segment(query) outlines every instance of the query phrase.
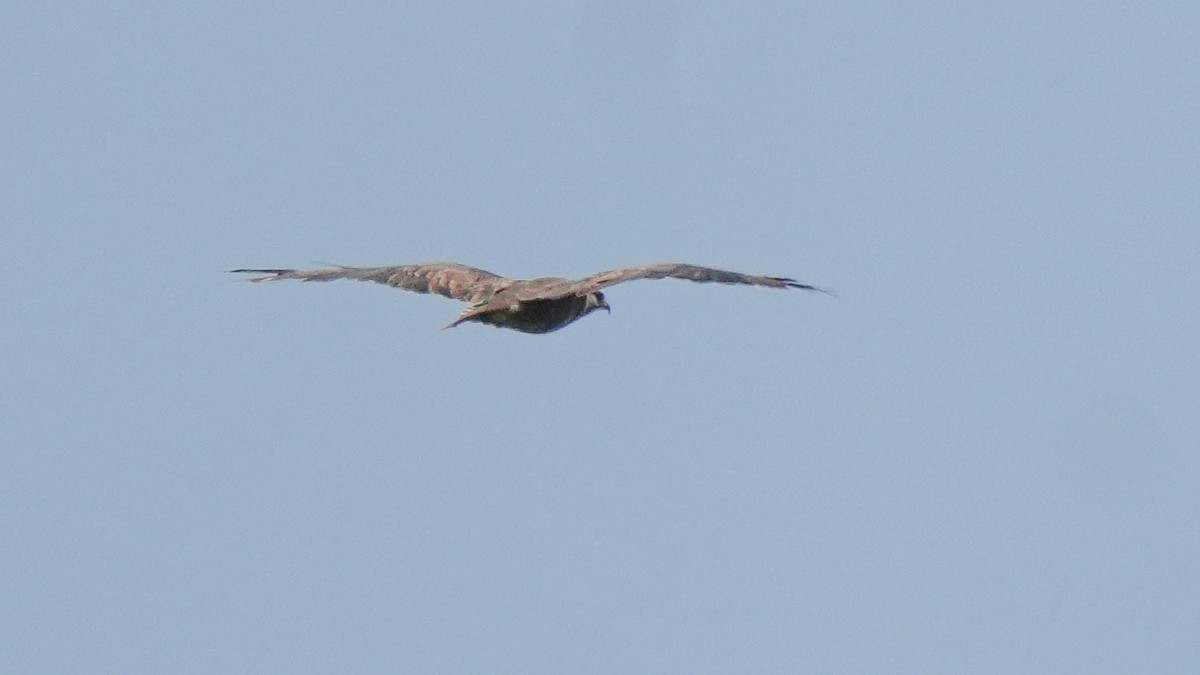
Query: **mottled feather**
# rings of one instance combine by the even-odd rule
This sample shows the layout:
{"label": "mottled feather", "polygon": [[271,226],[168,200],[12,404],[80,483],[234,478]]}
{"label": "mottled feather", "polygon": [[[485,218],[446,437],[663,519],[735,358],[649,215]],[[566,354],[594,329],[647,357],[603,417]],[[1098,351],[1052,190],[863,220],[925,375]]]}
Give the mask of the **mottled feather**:
{"label": "mottled feather", "polygon": [[524,283],[519,290],[519,299],[548,299],[572,295],[586,295],[623,282],[639,279],[677,278],[695,282],[750,285],[774,288],[795,288],[820,291],[817,287],[797,282],[789,278],[751,275],[682,263],[662,263],[657,264],[620,268],[599,273],[577,281],[555,278],[539,279]]}
{"label": "mottled feather", "polygon": [[304,281],[328,281],[340,279],[349,279],[375,282],[418,293],[432,293],[473,304],[487,301],[498,291],[514,284],[512,280],[481,269],[455,263],[427,263],[410,265],[375,267],[355,267],[337,266],[323,269],[307,270],[281,269],[238,269],[231,272],[265,275],[249,279],[254,282],[290,279]]}

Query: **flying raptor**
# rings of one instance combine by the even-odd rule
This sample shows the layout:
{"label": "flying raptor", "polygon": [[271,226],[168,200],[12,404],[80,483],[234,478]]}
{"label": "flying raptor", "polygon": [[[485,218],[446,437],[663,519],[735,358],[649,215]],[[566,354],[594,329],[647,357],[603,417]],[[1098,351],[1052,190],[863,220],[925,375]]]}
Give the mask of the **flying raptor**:
{"label": "flying raptor", "polygon": [[816,287],[783,277],[757,276],[680,263],[668,263],[622,268],[603,272],[578,280],[551,277],[528,280],[516,280],[457,263],[444,262],[382,267],[349,267],[339,266],[310,270],[278,269],[237,269],[230,272],[262,275],[248,280],[255,282],[280,280],[323,281],[346,279],[375,282],[418,293],[434,293],[470,304],[446,329],[468,321],[537,334],[555,331],[599,309],[611,311],[601,290],[622,282],[638,279],[678,278],[693,281],[822,291]]}

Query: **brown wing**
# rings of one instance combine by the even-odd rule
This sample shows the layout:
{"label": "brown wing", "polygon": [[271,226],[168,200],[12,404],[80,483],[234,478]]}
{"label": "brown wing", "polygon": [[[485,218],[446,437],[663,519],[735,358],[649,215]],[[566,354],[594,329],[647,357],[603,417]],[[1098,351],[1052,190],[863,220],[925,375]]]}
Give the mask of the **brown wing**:
{"label": "brown wing", "polygon": [[418,293],[432,293],[474,304],[488,299],[496,292],[511,285],[513,281],[487,271],[455,263],[430,263],[387,267],[335,267],[311,270],[273,269],[237,269],[230,272],[258,274],[265,275],[249,279],[256,282],[290,279],[305,281],[329,281],[339,279],[352,279],[362,281],[371,281]]}
{"label": "brown wing", "polygon": [[528,288],[521,291],[520,299],[551,299],[572,294],[585,295],[622,282],[638,279],[652,279],[675,278],[699,282],[712,282],[728,284],[740,284],[779,288],[796,288],[819,291],[817,287],[797,282],[789,278],[749,275],[717,269],[681,263],[663,263],[643,266],[623,268],[602,272],[580,280],[564,283],[557,279],[536,280],[528,282]]}

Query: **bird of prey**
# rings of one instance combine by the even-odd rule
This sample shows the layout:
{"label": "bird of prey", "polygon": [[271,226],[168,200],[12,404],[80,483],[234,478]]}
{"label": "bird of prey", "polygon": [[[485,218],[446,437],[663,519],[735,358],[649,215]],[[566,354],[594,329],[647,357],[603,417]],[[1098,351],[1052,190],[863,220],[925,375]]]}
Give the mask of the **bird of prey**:
{"label": "bird of prey", "polygon": [[601,290],[622,282],[638,279],[678,278],[692,281],[750,285],[784,289],[793,288],[817,291],[822,289],[787,278],[750,275],[681,263],[665,263],[614,269],[577,280],[550,277],[527,280],[509,279],[484,270],[456,263],[443,262],[381,267],[352,267],[338,266],[309,270],[279,269],[237,269],[230,272],[262,275],[248,279],[253,282],[281,280],[320,281],[347,279],[375,282],[418,293],[434,293],[470,304],[446,329],[469,321],[536,334],[555,331],[599,309],[611,311]]}

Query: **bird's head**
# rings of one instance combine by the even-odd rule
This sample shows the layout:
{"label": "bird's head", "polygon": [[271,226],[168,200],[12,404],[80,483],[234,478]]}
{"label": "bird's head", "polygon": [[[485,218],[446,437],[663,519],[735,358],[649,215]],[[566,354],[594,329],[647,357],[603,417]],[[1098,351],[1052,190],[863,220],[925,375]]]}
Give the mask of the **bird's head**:
{"label": "bird's head", "polygon": [[586,302],[585,307],[587,314],[594,310],[603,309],[611,314],[611,309],[606,300],[603,293],[599,292],[595,292],[586,296]]}

